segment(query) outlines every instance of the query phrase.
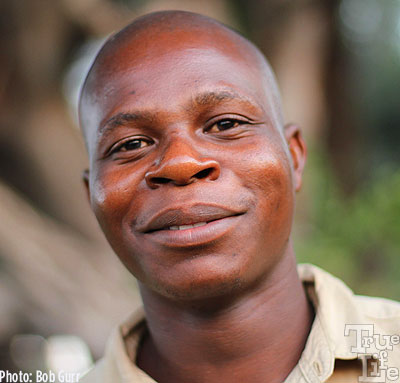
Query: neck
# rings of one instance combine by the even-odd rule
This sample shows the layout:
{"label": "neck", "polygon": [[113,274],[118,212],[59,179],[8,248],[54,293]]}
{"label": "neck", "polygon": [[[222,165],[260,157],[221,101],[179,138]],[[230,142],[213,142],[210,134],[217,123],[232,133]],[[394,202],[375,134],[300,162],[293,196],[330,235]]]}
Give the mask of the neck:
{"label": "neck", "polygon": [[265,280],[255,288],[239,296],[221,309],[203,310],[196,306],[178,304],[164,298],[141,286],[149,333],[144,340],[137,359],[138,365],[158,382],[162,383],[177,382],[231,382],[236,381],[267,382],[282,382],[298,362],[310,330],[313,314],[298,276],[293,252],[289,246],[288,253]]}

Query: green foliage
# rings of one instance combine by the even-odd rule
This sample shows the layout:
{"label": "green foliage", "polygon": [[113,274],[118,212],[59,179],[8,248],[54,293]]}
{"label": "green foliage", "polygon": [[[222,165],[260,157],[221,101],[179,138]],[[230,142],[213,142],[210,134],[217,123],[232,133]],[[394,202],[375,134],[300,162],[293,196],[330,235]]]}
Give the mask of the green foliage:
{"label": "green foliage", "polygon": [[357,194],[349,198],[341,195],[330,171],[320,154],[311,160],[312,176],[308,176],[306,180],[310,185],[308,192],[310,196],[308,217],[302,219],[308,222],[296,222],[295,246],[297,255],[300,262],[309,262],[318,265],[344,280],[358,293],[363,294],[383,296],[400,300],[400,171],[381,173],[370,178]]}

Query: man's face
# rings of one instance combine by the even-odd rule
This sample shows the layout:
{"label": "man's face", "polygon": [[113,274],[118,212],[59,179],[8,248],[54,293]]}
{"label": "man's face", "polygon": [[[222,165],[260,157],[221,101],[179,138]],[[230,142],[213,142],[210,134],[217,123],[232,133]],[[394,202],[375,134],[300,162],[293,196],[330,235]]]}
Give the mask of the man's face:
{"label": "man's face", "polygon": [[293,171],[286,142],[269,100],[269,89],[259,70],[247,59],[232,51],[200,46],[195,49],[182,46],[141,49],[138,53],[118,56],[112,70],[107,72],[100,88],[94,105],[97,130],[87,132],[90,160],[89,190],[92,207],[109,242],[126,267],[147,287],[167,297],[175,299],[200,299],[218,296],[246,288],[261,280],[285,254],[291,228],[294,200]]}

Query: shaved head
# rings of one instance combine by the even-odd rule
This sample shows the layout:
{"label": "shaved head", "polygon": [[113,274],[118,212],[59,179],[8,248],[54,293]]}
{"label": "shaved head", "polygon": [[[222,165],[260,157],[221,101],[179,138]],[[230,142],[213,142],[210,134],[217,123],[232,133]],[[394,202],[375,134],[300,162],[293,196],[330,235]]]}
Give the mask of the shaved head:
{"label": "shaved head", "polygon": [[116,90],[109,82],[110,78],[118,72],[128,72],[146,64],[150,60],[157,61],[164,57],[173,55],[174,51],[185,51],[189,54],[194,51],[199,50],[219,51],[237,61],[241,61],[248,67],[249,71],[256,71],[260,81],[265,89],[267,101],[271,108],[271,113],[278,126],[282,128],[283,122],[279,92],[273,72],[264,56],[255,45],[237,32],[217,21],[206,16],[184,11],[165,11],[148,14],[137,19],[109,38],[100,50],[89,71],[81,91],[79,106],[79,118],[82,130],[87,139],[88,129],[98,129],[101,122],[93,118],[93,106],[112,96]]}

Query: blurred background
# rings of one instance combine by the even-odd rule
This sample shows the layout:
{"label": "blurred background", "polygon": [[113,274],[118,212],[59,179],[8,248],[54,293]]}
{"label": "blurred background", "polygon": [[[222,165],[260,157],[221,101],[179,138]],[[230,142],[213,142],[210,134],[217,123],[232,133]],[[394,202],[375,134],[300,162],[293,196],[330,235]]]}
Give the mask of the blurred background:
{"label": "blurred background", "polygon": [[299,261],[317,264],[341,278],[358,293],[400,299],[400,0],[106,0],[0,0],[0,370],[18,371],[51,370],[85,371],[103,352],[105,341],[112,327],[121,321],[139,302],[135,281],[124,269],[105,242],[90,211],[81,180],[82,171],[87,165],[87,159],[76,121],[76,103],[80,85],[94,55],[106,37],[136,17],[150,11],[165,9],[179,9],[199,12],[213,17],[236,28],[256,43],[271,61],[281,87],[286,120],[301,125],[309,147],[309,155],[303,188],[299,196],[295,226],[295,247]]}

